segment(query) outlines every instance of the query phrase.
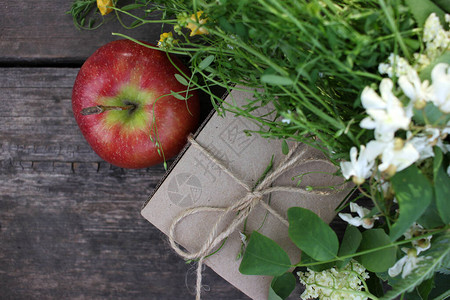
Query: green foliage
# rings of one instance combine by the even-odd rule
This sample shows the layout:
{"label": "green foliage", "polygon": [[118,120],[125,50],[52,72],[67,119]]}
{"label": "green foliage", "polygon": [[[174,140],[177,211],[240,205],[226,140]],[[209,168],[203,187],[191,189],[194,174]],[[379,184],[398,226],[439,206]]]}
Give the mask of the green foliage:
{"label": "green foliage", "polygon": [[242,274],[251,275],[257,275],[280,276],[288,270],[291,266],[290,259],[284,250],[272,240],[259,233],[255,230],[251,235],[251,236],[239,268],[239,270]]}
{"label": "green foliage", "polygon": [[450,122],[450,117],[448,114],[444,115],[436,106],[431,103],[427,103],[427,104],[424,109],[420,110],[415,110],[414,118],[418,121],[419,124],[423,124],[438,125],[445,126],[445,125],[449,120]]}
{"label": "green foliage", "polygon": [[396,259],[396,247],[388,247],[391,243],[389,236],[385,233],[383,229],[379,228],[380,229],[371,229],[366,231],[362,233],[362,240],[358,251],[361,252],[368,250],[380,248],[379,250],[362,255],[357,258],[363,266],[368,270],[374,272],[384,272],[395,263]]}
{"label": "green foliage", "polygon": [[318,261],[324,261],[336,258],[338,250],[339,244],[337,237],[333,230],[319,217],[313,212],[307,209],[298,207],[293,207],[288,209],[289,231],[289,236],[296,246],[298,247],[312,258]]}
{"label": "green foliage", "polygon": [[97,7],[96,0],[77,0],[72,3],[71,9],[66,13],[72,15],[73,21],[75,26],[80,29],[95,29],[103,24],[103,20],[98,12]]}
{"label": "green foliage", "polygon": [[296,280],[294,275],[292,273],[288,272],[280,276],[276,277],[274,277],[272,281],[270,286],[268,299],[271,300],[278,300],[285,299],[291,294],[294,289],[296,284]]}
{"label": "green foliage", "polygon": [[412,273],[401,280],[399,280],[393,285],[391,290],[386,293],[382,299],[393,299],[406,292],[411,292],[415,287],[420,285],[423,281],[432,277],[435,271],[437,271],[443,264],[447,264],[450,260],[450,232],[447,231],[432,240],[432,248],[422,254],[423,259],[418,264],[418,266]]}
{"label": "green foliage", "polygon": [[[288,0],[284,1],[266,0],[251,1],[233,0],[213,2],[205,1],[135,1],[135,5],[114,8],[119,22],[122,15],[135,19],[136,23],[128,28],[158,21],[164,25],[164,31],[172,31],[167,25],[177,26],[185,22],[196,11],[202,10],[208,21],[205,25],[210,34],[192,37],[184,30],[176,29],[178,43],[167,51],[176,54],[187,55],[190,59],[192,70],[203,79],[195,86],[210,95],[218,111],[228,110],[258,122],[261,127],[255,131],[265,137],[293,139],[307,143],[323,151],[333,159],[347,157],[351,145],[363,143],[371,136],[362,133],[357,125],[362,118],[358,97],[363,87],[381,79],[377,74],[377,66],[398,48],[395,42],[396,37],[406,41],[417,38],[412,29],[411,17],[398,1],[394,1],[390,11],[383,11],[379,0],[329,2]],[[254,88],[264,88],[265,94],[254,92],[257,101],[253,101],[243,110],[233,106],[218,105],[222,100],[211,92],[211,85],[218,85],[228,89],[238,85]],[[278,112],[292,111],[292,121],[289,125],[264,117],[253,117],[253,110],[270,102],[274,104]],[[386,13],[395,18],[396,27],[392,28],[386,21]],[[155,20],[152,13],[163,12],[164,20]],[[405,45],[405,51],[411,52],[418,47]],[[132,15],[134,11],[145,12],[143,16]],[[335,138],[336,132],[341,132],[339,139]],[[317,136],[318,140],[311,140],[310,136]],[[347,127],[350,121],[354,126]]]}
{"label": "green foliage", "polygon": [[423,26],[427,18],[430,14],[434,12],[440,17],[442,21],[445,21],[445,12],[438,6],[432,1],[428,0],[405,0],[405,1],[415,18],[419,26]]}
{"label": "green foliage", "polygon": [[450,205],[449,201],[450,193],[450,179],[444,170],[443,166],[443,162],[444,158],[441,149],[435,146],[434,150],[435,154],[433,170],[435,194],[437,210],[441,218],[446,224],[450,224]]}
{"label": "green foliage", "polygon": [[185,86],[188,86],[189,84],[185,77],[183,77],[183,76],[179,74],[176,74],[174,75],[178,82]]}
{"label": "green foliage", "polygon": [[[355,227],[351,225],[348,225],[344,234],[338,254],[340,256],[338,257],[347,256],[355,253],[359,247],[362,239],[362,235],[360,231]],[[350,260],[350,257],[348,258],[337,262],[337,267],[341,268],[345,266]]]}
{"label": "green foliage", "polygon": [[391,229],[390,234],[391,241],[393,241],[400,237],[425,211],[432,201],[433,195],[433,188],[431,184],[418,168],[417,166],[413,165],[400,172],[396,173],[391,180],[392,185],[399,203],[399,217]]}
{"label": "green foliage", "polygon": [[282,152],[285,156],[286,155],[289,153],[289,147],[285,139],[284,141],[283,139],[282,144]]}

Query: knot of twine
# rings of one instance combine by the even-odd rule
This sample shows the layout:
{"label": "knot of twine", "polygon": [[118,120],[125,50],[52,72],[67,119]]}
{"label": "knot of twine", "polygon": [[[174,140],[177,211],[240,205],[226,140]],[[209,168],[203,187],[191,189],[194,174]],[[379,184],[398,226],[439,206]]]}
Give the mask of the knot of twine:
{"label": "knot of twine", "polygon": [[[202,269],[203,261],[220,243],[234,232],[237,228],[248,216],[256,205],[260,204],[271,214],[288,227],[289,225],[288,221],[263,200],[264,195],[277,191],[282,191],[293,192],[301,194],[316,194],[329,195],[331,192],[315,191],[309,191],[301,187],[279,186],[271,186],[274,181],[282,174],[293,167],[305,162],[318,161],[325,162],[331,164],[329,161],[321,159],[302,159],[307,150],[306,148],[296,151],[301,143],[296,143],[284,157],[277,167],[270,172],[253,188],[242,180],[194,139],[192,135],[188,135],[188,140],[194,147],[198,149],[204,154],[222,170],[230,176],[248,192],[245,195],[231,205],[227,207],[200,206],[187,209],[180,213],[173,221],[170,227],[168,236],[170,244],[174,251],[186,260],[198,260],[197,270],[196,291],[196,300],[200,300],[201,291]],[[181,249],[175,240],[175,231],[176,227],[180,221],[189,216],[201,212],[222,212],[217,220],[211,228],[208,238],[197,252],[190,253]],[[239,212],[226,228],[220,232],[218,232],[219,227],[223,219],[231,212]]]}

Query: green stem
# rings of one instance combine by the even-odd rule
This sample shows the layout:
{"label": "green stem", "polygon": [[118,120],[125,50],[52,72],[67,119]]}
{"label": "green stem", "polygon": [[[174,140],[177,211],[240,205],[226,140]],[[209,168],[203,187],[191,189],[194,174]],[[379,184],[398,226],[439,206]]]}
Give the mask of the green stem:
{"label": "green stem", "polygon": [[409,51],[406,46],[398,29],[392,16],[389,12],[385,2],[384,0],[379,0],[379,2],[390,26],[393,31],[402,50],[407,60],[410,60],[410,55]]}
{"label": "green stem", "polygon": [[130,104],[132,105],[118,106],[108,106],[100,105],[84,108],[80,111],[82,115],[87,115],[100,114],[106,111],[110,111],[113,110],[117,111],[132,110],[136,108],[136,105]]}
{"label": "green stem", "polygon": [[401,241],[399,241],[375,248],[366,250],[352,254],[347,255],[339,257],[325,261],[316,262],[303,264],[300,262],[292,266],[295,267],[305,267],[324,264],[347,259],[347,258],[351,258],[357,256],[359,256],[375,252],[400,245],[409,243],[415,240],[423,239],[425,237],[445,231],[449,229],[450,225],[448,225],[442,228],[413,238]]}

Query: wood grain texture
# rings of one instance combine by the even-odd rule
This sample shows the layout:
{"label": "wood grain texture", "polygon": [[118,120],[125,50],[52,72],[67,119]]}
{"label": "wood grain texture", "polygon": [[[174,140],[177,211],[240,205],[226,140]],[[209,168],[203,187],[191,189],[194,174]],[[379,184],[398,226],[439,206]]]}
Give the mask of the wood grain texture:
{"label": "wood grain texture", "polygon": [[[165,172],[161,165],[141,170],[127,170],[115,167],[102,161],[90,148],[80,133],[72,115],[71,106],[71,90],[78,69],[66,68],[5,68],[0,70],[0,299],[173,299],[192,298],[188,291],[193,289],[195,278],[193,269],[172,252],[162,233],[140,216],[141,206]],[[205,294],[204,299],[248,299],[245,295],[207,268],[204,273],[204,282],[212,291]]]}
{"label": "wood grain texture", "polygon": [[[157,24],[153,25],[144,25],[133,30],[124,29],[118,22],[108,22],[95,31],[78,30],[74,25],[71,16],[65,13],[70,9],[72,1],[62,0],[31,0],[27,1],[0,1],[0,63],[6,64],[43,63],[53,64],[82,62],[98,48],[108,42],[119,38],[110,35],[114,32],[123,33],[154,44],[158,42],[161,32],[161,26]],[[134,20],[125,17],[124,21],[129,25]],[[120,2],[126,4],[126,0]]]}

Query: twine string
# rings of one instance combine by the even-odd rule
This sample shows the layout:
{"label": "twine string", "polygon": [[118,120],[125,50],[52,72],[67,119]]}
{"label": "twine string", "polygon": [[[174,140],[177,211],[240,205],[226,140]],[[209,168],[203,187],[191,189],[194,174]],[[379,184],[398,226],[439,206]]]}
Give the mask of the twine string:
{"label": "twine string", "polygon": [[[171,246],[175,252],[186,260],[197,260],[196,285],[196,300],[200,300],[202,283],[202,267],[204,260],[221,242],[232,234],[249,215],[253,209],[259,204],[282,223],[288,227],[289,225],[288,221],[263,200],[264,195],[277,191],[293,192],[303,194],[330,194],[329,192],[309,191],[299,187],[279,186],[271,186],[274,181],[282,174],[293,167],[303,162],[317,161],[331,163],[326,160],[320,159],[302,159],[308,149],[304,148],[298,152],[299,143],[295,144],[284,157],[277,167],[269,172],[263,180],[253,189],[206,149],[195,140],[192,135],[188,135],[188,140],[193,146],[204,154],[222,170],[232,178],[248,192],[245,195],[228,207],[222,207],[202,206],[190,208],[183,211],[173,220],[169,230],[169,241]],[[182,220],[191,215],[199,213],[209,213],[207,212],[220,213],[220,214],[210,231],[208,237],[200,249],[196,252],[191,253],[181,249],[175,239],[175,231],[177,226]],[[224,218],[228,216],[234,211],[235,216],[227,226],[223,230],[219,232],[219,227],[223,222]]]}

